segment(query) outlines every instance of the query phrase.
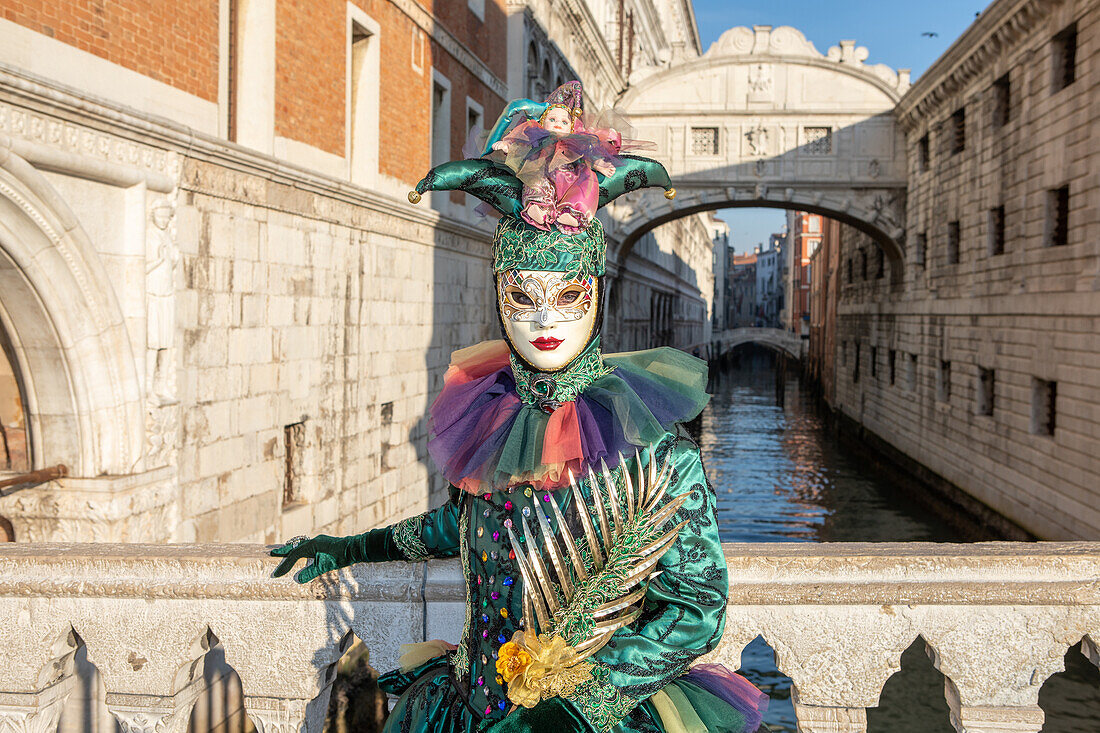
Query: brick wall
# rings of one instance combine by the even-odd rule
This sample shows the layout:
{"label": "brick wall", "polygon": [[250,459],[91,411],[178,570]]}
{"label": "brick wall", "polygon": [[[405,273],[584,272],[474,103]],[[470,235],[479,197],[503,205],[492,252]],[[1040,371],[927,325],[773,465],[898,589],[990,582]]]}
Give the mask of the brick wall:
{"label": "brick wall", "polygon": [[1,17],[207,100],[216,102],[218,95],[219,0],[190,0],[180,3],[158,2],[154,0],[16,0],[2,4]]}

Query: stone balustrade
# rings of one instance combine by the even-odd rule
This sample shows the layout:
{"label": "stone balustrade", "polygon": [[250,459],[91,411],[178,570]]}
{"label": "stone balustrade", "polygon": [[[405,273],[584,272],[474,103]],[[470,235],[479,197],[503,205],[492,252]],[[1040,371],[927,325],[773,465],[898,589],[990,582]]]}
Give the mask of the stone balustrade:
{"label": "stone balustrade", "polygon": [[[400,643],[428,638],[458,639],[463,615],[463,586],[456,562],[359,566],[305,586],[269,577],[276,561],[255,545],[149,545],[11,544],[0,548],[0,731],[53,732],[64,700],[74,687],[73,658],[81,639],[104,681],[107,707],[127,731],[184,732],[203,683],[202,664],[212,636],[222,643],[226,660],[240,675],[246,709],[260,732],[320,731],[336,662],[356,635],[369,647],[373,666],[383,670],[395,667]],[[909,544],[726,544],[732,583],[726,633],[711,658],[737,668],[743,647],[760,634],[775,651],[779,669],[793,679],[795,706],[803,733],[858,733],[866,730],[866,708],[876,706],[885,680],[900,668],[900,656],[919,634],[944,676],[954,727],[967,733],[1037,733],[1044,722],[1037,695],[1045,679],[1061,669],[1066,648],[1081,641],[1093,662],[1100,661],[1092,641],[1100,638],[1100,543],[983,543],[967,545]]]}

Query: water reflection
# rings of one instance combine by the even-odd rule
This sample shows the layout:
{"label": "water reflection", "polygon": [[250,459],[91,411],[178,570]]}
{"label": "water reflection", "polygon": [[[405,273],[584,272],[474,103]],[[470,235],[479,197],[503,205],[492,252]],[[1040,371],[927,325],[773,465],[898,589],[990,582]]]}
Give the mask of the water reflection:
{"label": "water reflection", "polygon": [[[746,349],[734,365],[714,372],[710,389],[713,398],[703,415],[700,443],[705,466],[718,498],[719,529],[723,542],[927,541],[954,542],[995,538],[986,530],[953,516],[917,483],[879,467],[843,447],[830,435],[809,391],[800,386],[796,370],[788,370],[782,407],[776,404],[774,357],[766,350]],[[869,733],[952,733],[945,716],[943,678],[919,650],[911,649],[903,660],[903,670],[887,684],[878,707],[870,717]],[[1092,733],[1100,719],[1100,699],[1096,687],[1097,672],[1078,654],[1069,661],[1069,671],[1046,682],[1041,699],[1053,724],[1063,733]],[[765,721],[774,732],[795,733],[796,723],[790,696],[791,681],[776,669],[772,650],[759,638],[744,649],[742,673],[773,698]]]}

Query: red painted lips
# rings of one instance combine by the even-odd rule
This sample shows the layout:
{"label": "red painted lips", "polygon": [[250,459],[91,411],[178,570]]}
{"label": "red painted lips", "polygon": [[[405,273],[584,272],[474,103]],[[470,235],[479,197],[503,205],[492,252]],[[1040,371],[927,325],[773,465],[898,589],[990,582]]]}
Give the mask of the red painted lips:
{"label": "red painted lips", "polygon": [[539,338],[531,341],[530,343],[540,350],[547,351],[556,349],[564,340],[545,337],[539,337]]}

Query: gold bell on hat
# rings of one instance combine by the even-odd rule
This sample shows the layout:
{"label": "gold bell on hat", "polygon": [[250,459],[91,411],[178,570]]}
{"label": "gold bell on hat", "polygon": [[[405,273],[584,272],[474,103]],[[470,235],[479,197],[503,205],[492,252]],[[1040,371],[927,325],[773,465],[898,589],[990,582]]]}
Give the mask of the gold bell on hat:
{"label": "gold bell on hat", "polygon": [[675,198],[676,192],[675,188],[670,188],[665,191],[664,195],[666,199],[671,200]]}
{"label": "gold bell on hat", "polygon": [[408,194],[408,199],[410,203],[414,204],[418,204],[422,198],[420,193],[415,190],[411,190]]}

